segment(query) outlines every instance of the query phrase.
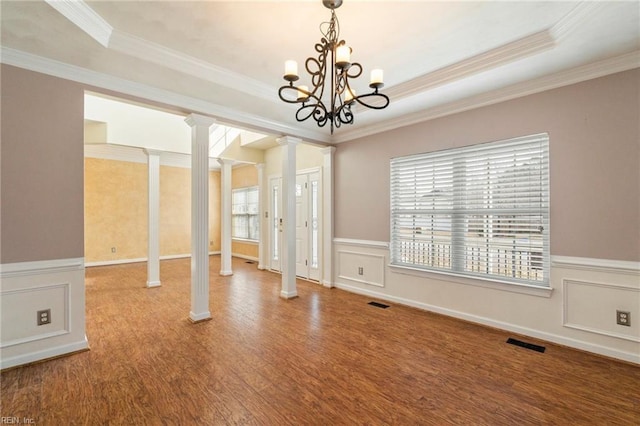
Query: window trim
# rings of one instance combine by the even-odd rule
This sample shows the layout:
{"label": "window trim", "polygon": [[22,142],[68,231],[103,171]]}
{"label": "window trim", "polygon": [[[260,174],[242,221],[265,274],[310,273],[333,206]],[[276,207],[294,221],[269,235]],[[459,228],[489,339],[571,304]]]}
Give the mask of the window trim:
{"label": "window trim", "polygon": [[[506,287],[524,290],[517,292],[550,294],[551,290],[550,216],[549,153],[549,137],[547,133],[542,133],[498,141],[415,154],[392,158],[390,162],[390,258],[389,267],[395,272],[421,276],[460,283],[502,288]],[[467,240],[468,229],[456,222],[469,220],[475,210],[474,205],[469,206],[474,210],[466,210],[464,206],[455,206],[456,199],[455,194],[453,200],[454,205],[450,207],[449,254],[445,254],[443,267],[421,264],[414,259],[415,266],[410,262],[402,262],[404,256],[401,248],[403,244],[423,244],[416,237],[416,227],[411,235],[406,235],[407,216],[412,209],[405,203],[411,203],[411,194],[420,194],[419,189],[425,190],[424,179],[432,179],[428,173],[414,175],[424,170],[450,163],[449,170],[454,174],[442,181],[432,181],[435,188],[444,184],[450,184],[453,191],[464,190],[468,177],[466,170],[466,158],[471,158],[471,165],[478,161],[473,157],[475,152],[482,153],[487,151],[488,158],[499,158],[507,154],[510,147],[521,147],[539,143],[543,160],[540,167],[541,173],[539,183],[544,198],[539,211],[545,228],[541,235],[542,253],[541,262],[543,275],[541,281],[537,281],[480,272],[470,271],[467,264],[460,264],[463,258],[460,254],[472,247]],[[494,192],[496,183],[487,182],[485,191]],[[458,175],[456,171],[456,164],[462,164],[463,173]],[[413,173],[416,181],[402,182]],[[423,219],[420,213],[414,213],[414,221]],[[536,211],[527,212],[527,207],[523,206],[523,217]],[[497,214],[488,208],[485,215],[491,216]],[[531,262],[527,267],[527,273],[532,270]],[[419,195],[414,195],[416,202],[421,199]],[[443,215],[441,207],[436,217]],[[427,228],[432,234],[437,228]],[[514,211],[521,208],[516,205]]]}
{"label": "window trim", "polygon": [[438,270],[430,270],[399,265],[389,263],[388,266],[391,272],[399,274],[407,275],[434,280],[451,282],[457,284],[467,285],[517,293],[541,297],[550,298],[553,292],[551,285],[535,285],[501,280],[493,277],[484,277],[470,276],[453,272]]}
{"label": "window trim", "polygon": [[[231,207],[231,237],[232,241],[235,241],[247,243],[252,243],[256,244],[259,243],[260,229],[260,214],[259,210],[256,214],[244,213],[239,213],[233,214],[233,208],[234,204],[233,201],[235,193],[239,192],[243,192],[247,194],[252,190],[258,191],[258,197],[260,196],[259,191],[259,185],[254,185],[252,186],[242,187],[236,188],[232,188]],[[248,219],[251,216],[257,216],[258,229],[257,234],[258,238],[254,239],[235,236],[233,235],[234,231],[233,220],[234,216],[247,216],[247,227],[250,223]],[[247,233],[249,236],[249,228],[247,228]]]}

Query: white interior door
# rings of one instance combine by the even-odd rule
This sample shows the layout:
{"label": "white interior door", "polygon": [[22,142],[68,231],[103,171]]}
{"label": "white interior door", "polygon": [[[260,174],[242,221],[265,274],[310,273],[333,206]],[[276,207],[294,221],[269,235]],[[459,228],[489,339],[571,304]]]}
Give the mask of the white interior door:
{"label": "white interior door", "polygon": [[[296,275],[302,278],[314,280],[319,280],[320,274],[320,241],[319,228],[321,208],[320,203],[320,172],[308,172],[297,175],[295,188],[296,212],[295,218],[296,224]],[[270,270],[281,271],[282,235],[282,205],[281,178],[275,176],[269,180],[269,260]]]}

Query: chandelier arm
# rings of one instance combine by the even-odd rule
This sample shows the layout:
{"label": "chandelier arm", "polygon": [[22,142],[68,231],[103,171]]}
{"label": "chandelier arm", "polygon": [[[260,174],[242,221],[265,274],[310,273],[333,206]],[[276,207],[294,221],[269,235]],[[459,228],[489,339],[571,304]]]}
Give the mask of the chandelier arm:
{"label": "chandelier arm", "polygon": [[[354,101],[368,108],[373,109],[380,110],[385,108],[389,105],[390,101],[389,97],[386,95],[375,91],[375,92],[358,96],[353,98]],[[367,98],[384,99],[384,105],[374,105],[368,104],[366,101],[362,100]]]}

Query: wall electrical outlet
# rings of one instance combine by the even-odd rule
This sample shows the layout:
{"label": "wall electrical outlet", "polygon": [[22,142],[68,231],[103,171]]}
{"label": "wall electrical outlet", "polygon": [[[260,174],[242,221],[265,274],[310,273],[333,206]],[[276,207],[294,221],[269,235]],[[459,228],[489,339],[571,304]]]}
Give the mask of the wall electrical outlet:
{"label": "wall electrical outlet", "polygon": [[616,313],[616,321],[618,325],[628,326],[632,325],[630,323],[630,312],[617,310]]}
{"label": "wall electrical outlet", "polygon": [[39,326],[49,324],[51,323],[51,309],[45,309],[47,310],[43,310],[37,311],[37,325]]}
{"label": "wall electrical outlet", "polygon": [[363,267],[358,267],[358,275],[363,275]]}
{"label": "wall electrical outlet", "polygon": [[112,253],[116,253],[116,247],[112,247],[111,250]]}

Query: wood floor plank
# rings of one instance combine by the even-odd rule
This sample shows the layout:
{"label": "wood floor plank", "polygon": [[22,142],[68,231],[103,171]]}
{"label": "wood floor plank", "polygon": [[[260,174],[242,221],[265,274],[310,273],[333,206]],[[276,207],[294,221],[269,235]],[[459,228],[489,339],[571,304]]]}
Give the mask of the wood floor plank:
{"label": "wood floor plank", "polygon": [[[0,415],[33,418],[37,425],[143,424],[148,425],[343,425],[441,425],[445,424],[500,425],[574,424],[579,425],[640,425],[640,367],[408,307],[393,304],[386,310],[368,305],[370,298],[298,280],[298,299],[280,299],[280,275],[256,269],[238,258],[233,260],[234,276],[218,277],[219,256],[210,257],[210,321],[193,325],[188,319],[190,307],[190,260],[161,261],[161,287],[146,289],[146,263],[86,269],[86,322],[91,351],[3,372],[0,384]],[[547,346],[544,354],[504,343],[509,336]]]}

